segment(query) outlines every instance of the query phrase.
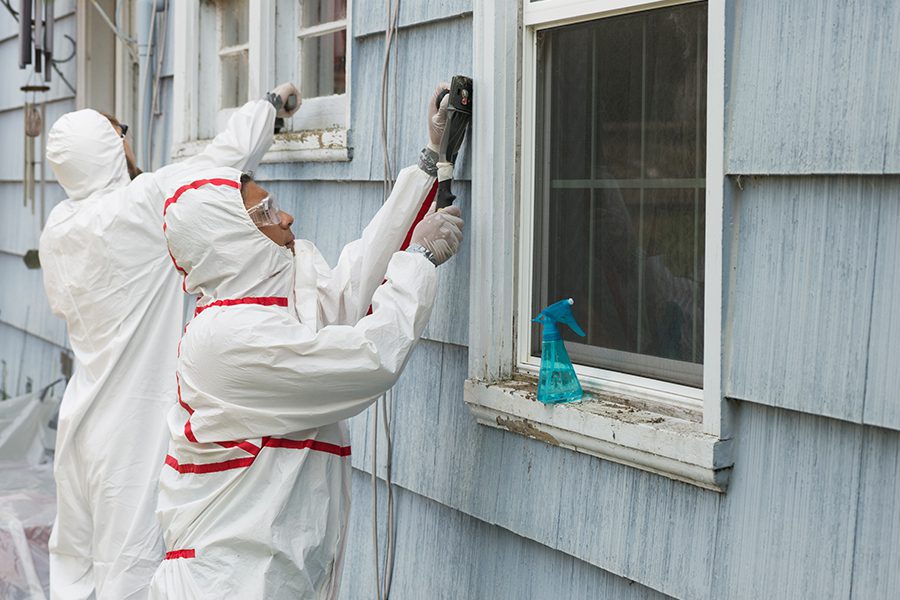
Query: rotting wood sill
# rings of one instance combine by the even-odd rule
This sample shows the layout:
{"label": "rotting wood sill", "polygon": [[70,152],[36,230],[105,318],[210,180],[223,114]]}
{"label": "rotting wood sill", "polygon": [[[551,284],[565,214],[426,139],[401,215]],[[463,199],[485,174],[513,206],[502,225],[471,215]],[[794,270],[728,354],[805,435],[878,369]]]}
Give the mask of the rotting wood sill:
{"label": "rotting wood sill", "polygon": [[[273,143],[262,159],[261,163],[314,162],[345,162],[351,160],[352,152],[347,145],[347,130],[342,128],[322,129],[280,133],[275,135]],[[172,157],[175,161],[183,160],[201,152],[211,140],[196,140],[178,144],[173,148]]]}
{"label": "rotting wood sill", "polygon": [[544,405],[536,400],[536,379],[521,376],[514,379],[491,383],[468,379],[465,384],[464,399],[479,423],[650,472],[717,492],[725,492],[732,464],[729,441],[704,432],[699,418],[671,414],[632,404],[625,399],[606,397],[595,393],[587,394],[582,401],[553,405]]}

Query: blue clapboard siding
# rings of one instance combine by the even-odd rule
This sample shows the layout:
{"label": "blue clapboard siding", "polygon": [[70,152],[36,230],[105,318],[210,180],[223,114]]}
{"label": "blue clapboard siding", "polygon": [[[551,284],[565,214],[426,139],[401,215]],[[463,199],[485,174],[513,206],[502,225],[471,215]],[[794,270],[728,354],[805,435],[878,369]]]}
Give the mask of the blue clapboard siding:
{"label": "blue clapboard siding", "polygon": [[[859,467],[864,428],[840,421],[750,404],[742,404],[739,409],[734,474],[717,519],[718,527],[712,598],[847,598],[851,586],[855,524],[860,488]],[[875,583],[869,578],[862,578],[856,583],[862,587]]]}
{"label": "blue clapboard siding", "polygon": [[873,291],[872,324],[870,334],[865,401],[863,418],[864,422],[900,430],[900,356],[900,257],[900,178],[885,179],[885,185],[895,191],[884,199],[881,205],[879,222],[875,280]]}
{"label": "blue clapboard siding", "polygon": [[[400,2],[399,27],[403,28],[428,22],[469,15],[472,10],[472,0],[430,0],[423,2]],[[354,3],[352,13],[352,35],[359,37],[385,31],[387,24],[387,3],[382,1],[366,1]],[[460,38],[455,40],[448,36],[446,50],[452,52],[455,45],[470,42],[472,38]]]}
{"label": "blue clapboard siding", "polygon": [[[0,391],[12,397],[26,393],[26,383],[29,378],[33,381],[33,390],[37,391],[61,377],[60,356],[62,352],[67,352],[66,348],[42,340],[17,328],[0,322],[0,385]],[[54,388],[52,393],[57,396],[62,393],[62,385]]]}
{"label": "blue clapboard siding", "polygon": [[896,598],[900,589],[900,516],[897,503],[900,496],[900,436],[896,432],[870,427],[866,431],[863,441],[863,451],[861,473],[862,483],[859,493],[859,500],[851,598],[862,600],[872,598]]}
{"label": "blue clapboard siding", "polygon": [[726,135],[726,170],[731,173],[811,174],[830,173],[900,173],[900,111],[897,100],[900,90],[900,42],[900,4],[894,0],[808,0],[800,2],[763,0],[731,2],[727,55],[729,93]]}
{"label": "blue clapboard siding", "polygon": [[[868,500],[872,519],[887,518],[888,531],[870,530],[868,543],[879,549],[896,542],[899,524],[889,510],[899,477],[895,464],[900,433],[884,431],[881,447],[867,450],[863,435],[877,430],[837,420],[748,403],[739,403],[733,482],[724,496],[476,424],[462,403],[461,379],[466,365],[465,348],[424,342],[418,347],[394,394],[394,481],[417,494],[676,597],[683,598],[845,598],[850,591],[857,514]],[[371,411],[352,420],[354,468],[370,471]],[[853,588],[872,592],[858,597],[888,598],[875,593],[890,564],[886,556],[874,565],[856,566]],[[863,451],[881,461],[859,474]],[[379,474],[383,476],[384,456],[379,456]],[[385,438],[379,433],[380,455]]]}
{"label": "blue clapboard siding", "polygon": [[[666,596],[628,580],[612,575],[576,559],[473,518],[400,488],[395,488],[395,512],[397,535],[391,597],[397,599],[466,600],[556,600],[562,598],[573,600],[615,599],[620,600],[663,600]],[[371,481],[367,475],[355,471],[353,478],[353,506],[341,597],[350,600],[376,597],[374,579],[372,542]],[[379,481],[379,561],[384,558],[385,487]]]}
{"label": "blue clapboard siding", "polygon": [[[770,178],[746,180],[743,192],[734,192],[734,272],[726,355],[726,394],[731,397],[862,423],[867,362],[896,354],[896,350],[886,349],[881,356],[869,355],[868,335],[884,325],[872,321],[872,294],[876,279],[876,252],[878,224],[882,208],[897,201],[898,180],[872,177]],[[884,255],[890,268],[896,269],[895,257]]]}
{"label": "blue clapboard siding", "polygon": [[[640,582],[669,595],[687,598],[708,598],[715,553],[716,519],[721,495],[502,431],[477,425],[461,399],[467,363],[466,348],[424,341],[418,346],[394,392],[394,481],[415,493],[615,573]],[[358,469],[369,470],[372,410],[352,420],[353,464]],[[378,445],[381,451],[385,447],[383,436]],[[383,468],[385,458],[379,457],[379,468]]]}
{"label": "blue clapboard siding", "polygon": [[[66,350],[67,342],[64,323],[50,313],[43,290],[41,271],[27,269],[22,259],[25,252],[38,246],[38,239],[43,222],[41,214],[40,185],[36,186],[34,214],[31,205],[23,207],[24,146],[23,103],[27,98],[18,88],[29,81],[28,71],[17,70],[18,54],[17,25],[4,7],[0,8],[0,63],[3,67],[4,86],[0,86],[0,132],[4,141],[0,163],[0,361],[5,361],[6,393],[24,393],[26,378],[31,378],[36,390],[61,376],[60,353]],[[42,96],[46,103],[46,124],[48,128],[62,114],[74,109],[74,95],[54,72],[50,91]],[[66,57],[72,48],[62,35],[75,36],[74,1],[56,2],[56,47],[59,57]],[[44,213],[48,214],[54,205],[64,198],[64,192],[54,182],[52,171],[48,167]],[[77,63],[73,60],[58,67],[74,85]],[[36,157],[40,157],[43,151],[39,139],[35,144]],[[40,164],[35,169],[35,176],[40,179]]]}
{"label": "blue clapboard siding", "polygon": [[[22,106],[25,96],[20,94],[18,104],[5,110],[0,111],[0,131],[4,131],[4,142],[0,164],[0,181],[22,181],[24,173],[24,116]],[[51,96],[46,106],[46,123],[48,131],[56,119],[75,108],[73,95],[63,95],[57,99]],[[41,139],[36,139],[35,144],[35,157],[40,160],[41,154]],[[56,181],[52,171],[48,164],[47,175],[47,181]],[[39,162],[35,167],[35,175],[39,180],[41,166]]]}

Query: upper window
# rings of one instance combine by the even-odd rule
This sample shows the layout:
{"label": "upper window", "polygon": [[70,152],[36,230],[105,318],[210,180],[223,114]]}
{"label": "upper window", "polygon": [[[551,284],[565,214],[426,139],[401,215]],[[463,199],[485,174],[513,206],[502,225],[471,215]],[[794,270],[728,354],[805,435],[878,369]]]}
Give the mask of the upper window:
{"label": "upper window", "polygon": [[216,4],[217,24],[218,71],[219,95],[219,109],[238,108],[247,101],[249,90],[249,0],[218,0]]}
{"label": "upper window", "polygon": [[347,39],[346,0],[316,0],[304,2],[301,8],[302,19],[298,32],[301,88],[304,94],[314,98],[346,93],[346,54]]}
{"label": "upper window", "polygon": [[[274,53],[275,81],[294,81],[299,87],[303,96],[303,108],[285,125],[288,131],[316,130],[347,126],[348,40],[347,0],[277,0],[275,21],[278,40]],[[295,24],[291,28],[285,24]]]}
{"label": "upper window", "polygon": [[[210,139],[224,126],[231,113],[249,99],[257,98],[279,83],[290,80],[299,86],[303,97],[303,108],[282,126],[282,132],[302,132],[315,130],[316,135],[308,138],[327,140],[326,148],[344,139],[348,121],[348,0],[203,0],[179,3],[177,16],[184,25],[176,28],[177,49],[188,49],[189,56],[176,57],[176,64],[185,64],[184,71],[176,71],[176,78],[184,77],[186,90],[195,90],[197,100],[184,103],[188,113],[177,117],[186,119],[179,142]],[[310,150],[306,142],[300,147]]]}
{"label": "upper window", "polygon": [[[707,48],[707,4],[695,2],[543,29],[535,32],[534,63],[534,120],[531,180],[533,200],[528,207],[534,234],[523,279],[531,279],[524,304],[532,315],[561,298],[574,297],[576,318],[587,335],[583,338],[562,327],[573,361],[595,374],[625,374],[699,389],[703,383]],[[539,330],[523,331],[524,362],[533,364],[540,356]]]}

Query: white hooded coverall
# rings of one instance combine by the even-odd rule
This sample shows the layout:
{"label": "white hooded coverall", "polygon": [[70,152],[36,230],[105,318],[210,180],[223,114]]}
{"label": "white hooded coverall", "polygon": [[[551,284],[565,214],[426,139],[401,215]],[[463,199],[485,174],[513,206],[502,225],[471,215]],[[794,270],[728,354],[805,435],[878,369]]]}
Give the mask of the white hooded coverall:
{"label": "white hooded coverall", "polygon": [[184,171],[223,165],[243,169],[256,164],[272,142],[275,110],[266,100],[246,104],[202,153],[189,160],[129,179],[122,140],[107,119],[93,110],[82,110],[61,116],[49,133],[46,156],[69,197],[53,209],[39,241],[45,289],[53,312],[66,320],[76,367],[61,404],[54,466],[59,510],[50,541],[50,577],[52,598],[71,600],[93,597],[114,600],[146,598],[152,575],[164,556],[161,532],[154,514],[159,470],[168,438],[164,415],[177,398],[174,369],[184,310],[180,276],[173,270],[163,234],[162,212],[169,180],[181,178]]}
{"label": "white hooded coverall", "polygon": [[435,180],[414,166],[401,171],[390,198],[357,240],[345,247],[335,268],[331,269],[310,241],[297,241],[295,256],[262,234],[248,216],[239,193],[238,172],[226,168],[196,174],[199,180],[179,188],[166,203],[167,238],[174,261],[185,274],[185,289],[200,296],[196,316],[185,329],[178,362],[179,402],[168,415],[172,439],[160,479],[158,515],[164,531],[167,554],[151,585],[151,598],[192,600],[230,598],[263,599],[331,599],[337,597],[350,500],[350,448],[344,420],[362,411],[395,382],[429,318],[436,290],[435,268],[423,255],[397,251]]}

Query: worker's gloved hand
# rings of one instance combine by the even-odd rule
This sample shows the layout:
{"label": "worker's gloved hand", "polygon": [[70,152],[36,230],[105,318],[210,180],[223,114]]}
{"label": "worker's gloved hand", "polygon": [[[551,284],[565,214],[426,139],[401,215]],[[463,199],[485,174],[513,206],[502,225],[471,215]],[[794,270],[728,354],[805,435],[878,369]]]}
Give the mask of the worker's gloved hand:
{"label": "worker's gloved hand", "polygon": [[449,104],[449,93],[444,95],[440,103],[440,107],[437,106],[437,98],[445,91],[449,91],[450,87],[448,83],[442,82],[436,88],[428,104],[428,119],[429,139],[428,148],[436,153],[439,151],[441,141],[447,122],[447,111]]}
{"label": "worker's gloved hand", "polygon": [[449,94],[444,95],[438,108],[436,99],[445,91],[449,91],[449,84],[443,82],[438,85],[428,103],[428,120],[429,140],[419,157],[418,165],[424,172],[433,177],[438,175],[437,166],[441,141],[447,122],[447,109],[449,105]]}
{"label": "worker's gloved hand", "polygon": [[422,253],[437,266],[445,262],[458,252],[463,236],[462,232],[464,224],[459,207],[451,206],[436,212],[436,204],[432,204],[431,208],[424,218],[414,229],[408,251]]}
{"label": "worker's gloved hand", "polygon": [[276,116],[283,118],[289,118],[298,110],[302,102],[300,92],[291,82],[286,82],[279,85],[265,95],[265,99],[271,103],[277,111]]}

